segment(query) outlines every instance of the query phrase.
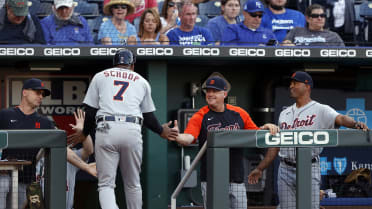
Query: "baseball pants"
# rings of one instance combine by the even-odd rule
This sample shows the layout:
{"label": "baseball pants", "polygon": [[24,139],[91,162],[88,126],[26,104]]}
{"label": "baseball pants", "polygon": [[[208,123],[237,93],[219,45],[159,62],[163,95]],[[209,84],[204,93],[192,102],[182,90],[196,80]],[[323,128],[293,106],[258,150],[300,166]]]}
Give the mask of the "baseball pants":
{"label": "baseball pants", "polygon": [[[279,204],[277,209],[296,209],[296,168],[285,164],[284,162],[281,162],[279,167],[278,176],[278,188]],[[321,178],[320,175],[320,166],[319,162],[315,162],[317,163],[312,163],[312,193],[311,195],[312,209],[319,209],[319,204],[320,200],[319,198]]]}
{"label": "baseball pants", "polygon": [[[9,175],[5,174],[0,174],[0,209],[3,209],[12,208],[11,205],[12,201],[11,188],[12,184],[11,183],[11,178]],[[26,189],[27,185],[22,183],[19,183],[18,186],[18,207],[21,208],[25,203],[27,198],[26,195]]]}
{"label": "baseball pants", "polygon": [[[229,196],[230,204],[229,209],[247,209],[247,205],[246,188],[244,183],[239,183],[241,184],[235,183],[230,183],[229,186]],[[204,208],[207,209],[207,183],[205,182],[201,182],[201,190],[203,198]]]}
{"label": "baseball pants", "polygon": [[98,175],[98,187],[100,204],[102,209],[118,209],[114,192],[117,167],[118,167],[119,165],[123,181],[127,206],[128,209],[142,209],[142,191],[140,181],[140,175],[142,159],[142,141],[141,126],[137,124],[125,122],[105,121],[97,124],[95,151],[96,162]]}

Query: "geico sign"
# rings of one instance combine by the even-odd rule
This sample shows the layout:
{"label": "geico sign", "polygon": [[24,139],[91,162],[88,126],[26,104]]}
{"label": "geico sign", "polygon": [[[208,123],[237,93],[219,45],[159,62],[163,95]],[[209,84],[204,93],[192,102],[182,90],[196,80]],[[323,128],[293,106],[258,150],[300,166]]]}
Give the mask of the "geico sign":
{"label": "geico sign", "polygon": [[123,49],[121,48],[91,48],[90,51],[90,55],[99,56],[111,56],[115,55],[115,54],[118,49]]}
{"label": "geico sign", "polygon": [[357,51],[353,49],[322,49],[320,52],[321,57],[356,57]]}
{"label": "geico sign", "polygon": [[144,56],[142,55],[150,56],[159,55],[157,56],[169,55],[167,56],[173,55],[173,49],[171,48],[137,48],[137,55],[139,55]]}
{"label": "geico sign", "polygon": [[34,49],[32,48],[0,48],[0,56],[32,56],[34,55]]}
{"label": "geico sign", "polygon": [[264,50],[266,49],[257,49],[251,48],[253,49],[236,48],[233,48],[229,49],[229,55],[232,56],[256,56],[260,57],[265,56],[266,51]]}
{"label": "geico sign", "polygon": [[220,51],[219,48],[184,48],[183,51],[183,55],[188,56],[203,56],[201,55],[210,56],[218,56],[220,55]]}
{"label": "geico sign", "polygon": [[275,52],[275,56],[280,57],[309,57],[311,56],[311,52],[310,49],[276,49]]}
{"label": "geico sign", "polygon": [[273,136],[269,133],[265,133],[265,143],[268,145],[325,145],[329,143],[329,133],[325,131],[317,131],[313,132],[307,131],[304,131],[300,132],[283,132],[279,133],[274,136]]}
{"label": "geico sign", "polygon": [[47,56],[79,56],[80,54],[80,49],[78,48],[45,48],[44,51],[44,55]]}

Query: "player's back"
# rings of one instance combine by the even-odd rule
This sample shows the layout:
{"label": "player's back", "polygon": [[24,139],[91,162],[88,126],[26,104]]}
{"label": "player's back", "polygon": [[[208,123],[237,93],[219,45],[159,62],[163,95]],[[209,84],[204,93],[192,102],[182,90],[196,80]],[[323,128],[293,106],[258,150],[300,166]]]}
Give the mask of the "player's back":
{"label": "player's back", "polygon": [[150,87],[148,83],[142,76],[135,72],[128,69],[116,68],[111,68],[98,73],[95,77],[99,100],[99,106],[98,110],[97,115],[131,115],[135,116],[142,117],[142,112],[147,112],[143,106],[144,101],[147,97],[151,95],[151,91]]}

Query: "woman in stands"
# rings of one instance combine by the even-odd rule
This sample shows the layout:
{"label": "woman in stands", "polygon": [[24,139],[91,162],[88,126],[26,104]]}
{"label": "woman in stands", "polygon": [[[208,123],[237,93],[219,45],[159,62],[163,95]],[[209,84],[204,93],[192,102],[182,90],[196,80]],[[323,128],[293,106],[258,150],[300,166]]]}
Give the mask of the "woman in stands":
{"label": "woman in stands", "polygon": [[241,5],[239,0],[221,0],[221,15],[213,18],[209,20],[207,25],[206,27],[211,31],[214,38],[216,42],[216,45],[219,45],[222,37],[222,35],[227,25],[231,24],[235,24],[239,23],[239,17],[240,9]]}
{"label": "woman in stands", "polygon": [[178,10],[177,1],[175,0],[165,0],[161,11],[161,20],[162,28],[160,32],[163,34],[172,29],[181,23],[178,17]]}
{"label": "woman in stands", "polygon": [[111,16],[113,16],[101,24],[98,35],[98,40],[100,40],[102,44],[107,45],[127,45],[127,39],[132,35],[136,35],[136,31],[135,27],[126,20],[125,19],[126,16],[134,12],[134,5],[130,1],[126,0],[109,0],[104,6],[104,14]]}
{"label": "woman in stands", "polygon": [[159,33],[162,27],[160,20],[160,18],[156,10],[149,8],[151,9],[147,9],[142,13],[139,25],[139,31],[137,36],[130,36],[128,40],[128,44],[131,45],[140,45],[138,44],[147,45],[167,45],[169,44],[169,40],[167,36],[163,34]]}

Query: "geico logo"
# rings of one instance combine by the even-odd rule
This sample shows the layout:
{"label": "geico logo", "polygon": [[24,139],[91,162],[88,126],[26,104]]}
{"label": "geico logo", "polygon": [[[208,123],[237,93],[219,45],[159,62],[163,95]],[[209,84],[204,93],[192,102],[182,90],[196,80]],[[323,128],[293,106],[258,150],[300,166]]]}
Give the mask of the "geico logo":
{"label": "geico logo", "polygon": [[29,56],[33,56],[34,54],[34,49],[32,48],[0,48],[0,56],[5,56],[3,55],[10,56],[14,55]]}
{"label": "geico logo", "polygon": [[101,56],[111,56],[115,55],[115,54],[118,49],[123,49],[121,48],[91,48],[90,51],[90,55]]}
{"label": "geico logo", "polygon": [[276,49],[275,52],[275,56],[284,57],[310,57],[311,55],[311,51],[308,49]]}
{"label": "geico logo", "polygon": [[232,48],[230,49],[229,50],[229,55],[232,56],[257,56],[262,57],[260,56],[265,56],[266,51],[264,50],[266,49],[250,49],[236,48]]}
{"label": "geico logo", "polygon": [[145,55],[149,56],[154,55],[173,55],[173,49],[171,48],[137,48],[137,55]]}
{"label": "geico logo", "polygon": [[45,48],[44,51],[44,55],[49,56],[79,56],[80,54],[80,49],[78,48]]}
{"label": "geico logo", "polygon": [[324,145],[329,143],[329,136],[328,132],[324,131],[318,131],[312,132],[308,131],[304,131],[302,132],[283,132],[279,133],[274,136],[273,136],[269,133],[265,133],[265,143],[268,145]]}
{"label": "geico logo", "polygon": [[183,55],[189,56],[187,55],[198,56],[202,55],[213,56],[219,56],[220,54],[220,50],[217,48],[184,48],[183,51]]}
{"label": "geico logo", "polygon": [[366,50],[366,57],[372,57],[372,50]]}
{"label": "geico logo", "polygon": [[355,57],[356,55],[356,50],[352,49],[323,49],[320,51],[320,55],[323,57]]}

